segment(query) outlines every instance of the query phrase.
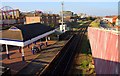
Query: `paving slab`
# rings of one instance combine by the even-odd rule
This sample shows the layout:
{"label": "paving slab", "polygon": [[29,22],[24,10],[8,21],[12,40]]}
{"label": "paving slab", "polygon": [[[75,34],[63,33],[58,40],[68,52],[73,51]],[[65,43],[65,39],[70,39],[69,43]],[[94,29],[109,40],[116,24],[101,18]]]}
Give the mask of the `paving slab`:
{"label": "paving slab", "polygon": [[29,64],[18,73],[18,75],[24,74],[31,75],[36,75],[41,71],[43,70],[45,66],[49,65],[50,62],[54,59],[56,55],[64,45],[66,42],[67,41],[59,41],[53,45],[47,47],[43,49],[43,50],[34,60],[30,61],[28,61],[30,60],[26,61],[31,63]]}
{"label": "paving slab", "polygon": [[[32,44],[31,43],[30,48],[26,47],[24,47],[25,59],[25,60],[23,63],[21,56],[23,55],[18,51],[18,47],[14,47],[10,48],[9,47],[10,59],[7,59],[6,54],[6,52],[2,52],[0,55],[1,58],[0,63],[2,63],[2,65],[11,69],[11,72],[13,75],[17,73],[22,69],[28,65],[28,63],[29,65],[31,61],[35,59],[35,58],[39,56],[39,54],[37,54],[33,55],[31,51],[31,48],[34,44]],[[57,42],[55,41],[48,41],[49,46],[54,44]],[[37,42],[38,46],[40,43],[41,42]],[[46,46],[41,47],[44,48],[46,48]],[[44,41],[43,43],[45,43]]]}

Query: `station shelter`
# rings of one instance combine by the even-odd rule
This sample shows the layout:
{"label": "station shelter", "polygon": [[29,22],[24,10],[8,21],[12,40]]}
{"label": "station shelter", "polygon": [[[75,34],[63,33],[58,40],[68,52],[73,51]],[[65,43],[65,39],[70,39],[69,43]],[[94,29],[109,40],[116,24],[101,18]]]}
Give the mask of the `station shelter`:
{"label": "station shelter", "polygon": [[55,32],[56,29],[46,25],[39,23],[35,23],[31,24],[26,24],[14,26],[11,27],[7,30],[2,30],[0,33],[2,36],[0,38],[0,44],[4,45],[2,44],[6,45],[6,50],[7,58],[10,59],[8,45],[11,45],[20,47],[21,53],[22,61],[25,61],[24,51],[24,47],[27,46],[28,46],[33,43],[41,39],[42,38],[46,37],[46,45],[47,43],[47,36]]}

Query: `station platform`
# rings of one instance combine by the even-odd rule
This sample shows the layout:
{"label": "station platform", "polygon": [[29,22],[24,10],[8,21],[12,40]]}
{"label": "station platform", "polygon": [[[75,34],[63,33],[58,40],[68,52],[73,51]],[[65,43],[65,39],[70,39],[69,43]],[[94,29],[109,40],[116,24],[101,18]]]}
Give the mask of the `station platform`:
{"label": "station platform", "polygon": [[18,74],[23,74],[32,75],[30,76],[35,75],[36,75],[40,73],[45,67],[45,66],[49,65],[50,61],[51,63],[52,61],[60,50],[64,45],[66,41],[59,41],[54,44],[50,46],[43,49],[44,51],[41,52],[34,60],[30,61],[29,60],[26,62],[30,62],[30,64],[21,70]]}
{"label": "station platform", "polygon": [[[2,59],[0,61],[1,62],[3,66],[8,67],[12,70],[11,71],[12,75],[21,74],[28,74],[32,75],[33,74],[35,75],[38,71],[42,70],[45,66],[49,64],[56,55],[60,50],[59,49],[64,46],[64,45],[66,41],[48,41],[48,44],[50,45],[41,47],[43,48],[41,52],[33,55],[31,51],[31,48],[26,47],[24,48],[25,52],[25,61],[22,61],[21,58],[21,53],[19,53],[18,49],[14,48],[15,49],[10,49],[10,59],[7,59],[6,54],[6,52],[2,52],[2,54],[0,55]],[[29,46],[31,47],[34,45],[32,44]],[[35,44],[39,44],[39,42],[38,42]]]}

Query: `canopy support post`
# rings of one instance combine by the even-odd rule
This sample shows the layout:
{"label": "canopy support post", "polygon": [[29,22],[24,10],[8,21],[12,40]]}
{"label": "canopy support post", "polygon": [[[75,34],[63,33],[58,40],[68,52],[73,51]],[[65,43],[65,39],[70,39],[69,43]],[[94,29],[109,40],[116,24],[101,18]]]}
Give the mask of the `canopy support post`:
{"label": "canopy support post", "polygon": [[25,48],[21,47],[22,55],[22,61],[25,61],[24,53],[24,49]]}
{"label": "canopy support post", "polygon": [[40,41],[40,50],[42,50],[41,38]]}
{"label": "canopy support post", "polygon": [[48,46],[48,40],[46,35],[46,46]]}
{"label": "canopy support post", "polygon": [[8,45],[6,43],[6,50],[7,58],[10,59],[8,48]]}
{"label": "canopy support post", "polygon": [[50,36],[49,35],[48,40],[51,40]]}
{"label": "canopy support post", "polygon": [[57,35],[57,40],[61,40],[59,38],[59,35]]}
{"label": "canopy support post", "polygon": [[19,47],[19,53],[21,53],[21,47]]}

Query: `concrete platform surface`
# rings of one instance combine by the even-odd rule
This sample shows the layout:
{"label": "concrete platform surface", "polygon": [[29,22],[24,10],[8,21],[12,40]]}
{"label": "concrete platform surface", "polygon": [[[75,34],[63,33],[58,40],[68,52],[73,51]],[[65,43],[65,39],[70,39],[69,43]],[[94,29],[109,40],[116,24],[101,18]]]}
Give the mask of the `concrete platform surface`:
{"label": "concrete platform surface", "polygon": [[[32,44],[31,43],[30,48],[26,47],[24,47],[25,59],[25,60],[23,63],[21,56],[22,58],[22,54],[18,51],[18,47],[9,47],[9,49],[10,59],[7,59],[6,52],[1,52],[0,57],[1,57],[0,62],[1,64],[2,62],[2,65],[11,69],[11,73],[14,74],[15,74],[25,67],[33,60],[39,56],[42,52],[38,54],[33,55],[31,51],[31,48],[34,44]],[[57,42],[55,41],[48,41],[48,46],[51,46],[55,44]],[[47,47],[45,46],[42,47],[43,49]],[[37,42],[37,44],[40,44],[40,42]],[[45,43],[44,41],[43,43]]]}
{"label": "concrete platform surface", "polygon": [[[43,51],[36,57],[38,58],[36,58],[32,61],[30,61],[30,64],[21,70],[18,74],[24,74],[31,75],[31,76],[39,74],[44,68],[45,66],[49,65],[49,63],[53,60],[56,55],[64,45],[66,41],[60,41],[58,42],[43,49]],[[29,62],[29,61],[30,60],[26,61]]]}

